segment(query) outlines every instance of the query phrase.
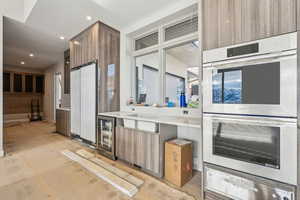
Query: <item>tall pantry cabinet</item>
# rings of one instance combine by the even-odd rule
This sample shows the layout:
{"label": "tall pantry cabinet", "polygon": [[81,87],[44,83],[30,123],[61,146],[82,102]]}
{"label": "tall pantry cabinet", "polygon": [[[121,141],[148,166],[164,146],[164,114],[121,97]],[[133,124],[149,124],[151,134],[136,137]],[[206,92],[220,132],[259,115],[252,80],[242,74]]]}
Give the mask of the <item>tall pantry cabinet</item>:
{"label": "tall pantry cabinet", "polygon": [[[88,133],[84,133],[83,129],[87,129],[86,123],[90,123],[93,121],[92,126],[96,127],[96,117],[97,113],[116,111],[118,111],[120,106],[119,90],[120,78],[120,32],[99,21],[92,25],[70,40],[70,55],[71,77],[71,132],[93,143],[96,141],[96,129],[90,129]],[[79,108],[81,106],[82,110],[89,110],[90,114],[81,112]],[[93,92],[94,97],[85,98],[85,97]],[[92,115],[93,119],[83,120]],[[93,104],[93,98],[94,98],[95,108]],[[91,82],[95,79],[95,84]],[[83,105],[83,101],[87,106]]]}

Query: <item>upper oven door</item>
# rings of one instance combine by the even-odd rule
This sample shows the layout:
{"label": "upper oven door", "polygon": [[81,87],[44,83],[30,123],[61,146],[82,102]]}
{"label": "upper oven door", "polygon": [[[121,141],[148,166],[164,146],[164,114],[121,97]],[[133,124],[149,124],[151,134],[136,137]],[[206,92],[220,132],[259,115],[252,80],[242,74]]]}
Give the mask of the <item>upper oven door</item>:
{"label": "upper oven door", "polygon": [[204,65],[203,76],[203,91],[204,101],[203,110],[207,113],[221,113],[234,114],[257,115],[269,116],[292,117],[296,117],[297,105],[297,63],[296,50],[289,51],[273,54],[263,55],[214,63]]}
{"label": "upper oven door", "polygon": [[263,119],[256,117],[240,117],[228,118],[216,115],[204,115],[203,128],[204,161],[210,163],[230,168],[252,174],[295,185],[297,182],[297,132],[296,119],[287,119],[269,118]]}

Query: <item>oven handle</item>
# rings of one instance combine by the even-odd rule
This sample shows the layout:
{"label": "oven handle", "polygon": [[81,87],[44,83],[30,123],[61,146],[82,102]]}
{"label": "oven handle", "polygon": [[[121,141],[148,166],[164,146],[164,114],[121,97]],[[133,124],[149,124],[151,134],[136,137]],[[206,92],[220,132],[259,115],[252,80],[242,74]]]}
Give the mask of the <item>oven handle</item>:
{"label": "oven handle", "polygon": [[236,119],[227,119],[213,118],[211,119],[215,122],[223,123],[221,122],[236,123],[249,125],[264,126],[268,126],[285,127],[283,126],[291,125],[297,127],[296,123],[290,122],[289,122],[270,121],[266,121],[262,122],[261,120],[254,120]]}
{"label": "oven handle", "polygon": [[272,53],[264,55],[247,57],[235,59],[220,61],[215,62],[211,63],[207,63],[202,66],[206,68],[209,67],[215,67],[227,65],[249,65],[263,61],[271,61],[278,60],[282,58],[296,57],[297,53],[297,50],[289,50],[291,51],[286,51],[282,52]]}

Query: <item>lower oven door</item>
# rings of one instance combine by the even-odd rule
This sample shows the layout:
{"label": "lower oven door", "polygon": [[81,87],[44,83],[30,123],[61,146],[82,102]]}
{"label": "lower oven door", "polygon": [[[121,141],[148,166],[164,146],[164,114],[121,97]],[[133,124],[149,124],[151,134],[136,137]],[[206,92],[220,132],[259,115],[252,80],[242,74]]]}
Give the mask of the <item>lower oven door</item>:
{"label": "lower oven door", "polygon": [[247,58],[218,62],[204,65],[203,74],[204,79],[203,82],[203,111],[206,113],[260,115],[266,116],[289,117],[296,117],[297,105],[297,59],[296,50],[290,50],[290,51],[265,55],[255,56]]}
{"label": "lower oven door", "polygon": [[262,118],[263,120],[256,117],[244,117],[226,118],[222,116],[214,115],[204,115],[203,127],[204,161],[210,163],[255,175],[290,184],[297,185],[297,124],[295,119]]}

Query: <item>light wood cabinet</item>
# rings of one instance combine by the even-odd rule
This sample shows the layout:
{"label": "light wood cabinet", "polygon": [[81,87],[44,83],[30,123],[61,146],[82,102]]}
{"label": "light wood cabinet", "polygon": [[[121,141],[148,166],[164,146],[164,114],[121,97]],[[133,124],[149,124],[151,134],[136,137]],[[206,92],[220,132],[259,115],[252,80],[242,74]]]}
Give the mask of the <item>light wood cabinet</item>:
{"label": "light wood cabinet", "polygon": [[227,46],[264,38],[278,35],[290,32],[296,31],[296,0],[203,0],[203,46],[205,50]]}
{"label": "light wood cabinet", "polygon": [[233,44],[237,42],[241,42],[242,40],[242,0],[204,0],[203,5],[203,18],[204,16],[203,23],[203,43],[204,49],[210,49],[228,45]]}
{"label": "light wood cabinet", "polygon": [[159,177],[163,177],[164,167],[164,142],[170,139],[176,138],[177,134],[177,127],[168,125],[160,124],[160,129],[159,133],[138,130],[138,129],[125,128],[122,124],[117,125],[116,138],[116,154],[119,159],[126,161],[131,164],[137,165],[143,170],[150,173],[155,176]]}
{"label": "light wood cabinet", "polygon": [[117,111],[119,111],[120,107],[120,91],[119,93],[120,85],[120,33],[119,31],[100,22],[97,22],[81,33],[72,39],[70,41],[70,55],[71,69],[88,63],[92,61],[97,61],[99,78],[98,83],[98,113]]}

